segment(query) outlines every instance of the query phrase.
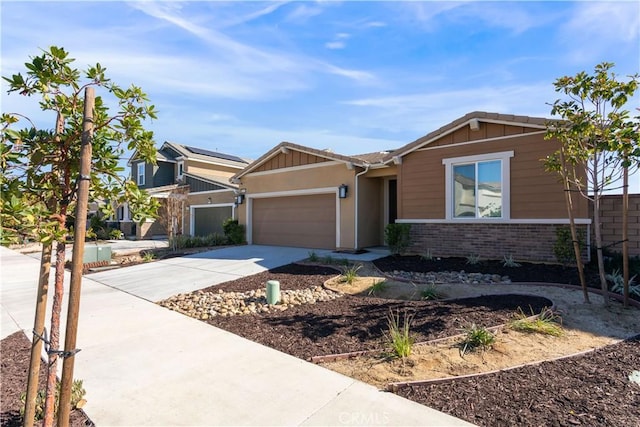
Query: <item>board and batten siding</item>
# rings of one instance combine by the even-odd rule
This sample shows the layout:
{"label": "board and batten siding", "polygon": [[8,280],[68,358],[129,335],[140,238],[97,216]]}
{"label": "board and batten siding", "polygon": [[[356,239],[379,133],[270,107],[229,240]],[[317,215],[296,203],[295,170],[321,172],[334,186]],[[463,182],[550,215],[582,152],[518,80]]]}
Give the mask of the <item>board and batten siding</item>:
{"label": "board and batten siding", "polygon": [[253,171],[254,172],[260,172],[286,168],[311,164],[326,162],[328,159],[314,155],[294,150],[290,150],[287,154],[281,153],[268,160]]}
{"label": "board and batten siding", "polygon": [[[542,159],[555,150],[554,141],[545,141],[543,132],[534,134],[468,144],[461,143],[457,144],[439,140],[427,146],[425,150],[419,150],[406,155],[399,170],[400,199],[399,216],[404,219],[445,219],[445,167],[442,162],[443,159],[509,151],[513,151],[514,155],[510,160],[511,187],[510,196],[511,219],[527,219],[566,218],[567,214],[563,189],[556,174],[545,171]],[[577,217],[584,218],[588,217],[586,203],[576,197]],[[525,133],[521,127],[501,125],[495,125],[503,128],[499,137],[514,133],[520,128],[519,136]],[[482,123],[481,129],[487,129],[486,123]],[[442,140],[450,140],[452,135],[448,135]],[[494,127],[490,126],[492,133],[497,133]],[[457,132],[469,128],[465,127]]]}

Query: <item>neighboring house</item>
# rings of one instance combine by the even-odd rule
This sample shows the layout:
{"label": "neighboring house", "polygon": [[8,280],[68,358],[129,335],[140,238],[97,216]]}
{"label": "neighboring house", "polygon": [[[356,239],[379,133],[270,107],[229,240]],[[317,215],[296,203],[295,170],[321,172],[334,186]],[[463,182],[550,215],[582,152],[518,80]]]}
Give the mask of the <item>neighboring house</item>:
{"label": "neighboring house", "polygon": [[[129,162],[132,178],[140,188],[144,189],[152,196],[162,200],[177,192],[185,192],[183,215],[176,220],[181,226],[179,230],[180,234],[199,235],[207,235],[213,233],[222,233],[222,223],[225,219],[235,217],[235,205],[237,185],[230,183],[229,178],[247,166],[250,162],[236,156],[170,142],[165,142],[157,152],[156,164],[146,163],[138,159],[135,152]],[[117,213],[121,228],[126,235],[134,235],[138,238],[149,238],[160,235],[168,235],[167,231],[161,220],[149,221],[137,227],[131,220],[128,208],[125,204],[119,208]]]}
{"label": "neighboring house", "polygon": [[[411,224],[411,252],[421,253],[430,250],[434,255],[451,256],[479,255],[484,258],[499,258],[510,255],[519,260],[555,261],[552,248],[556,238],[555,231],[558,226],[569,224],[563,189],[556,175],[545,171],[542,159],[556,150],[558,144],[544,139],[547,119],[480,112],[473,112],[397,150],[363,155],[346,156],[286,142],[280,144],[233,176],[232,180],[244,195],[245,205],[239,209],[238,218],[246,227],[248,243],[298,246],[312,248],[351,250],[384,244],[384,226],[394,222]],[[589,233],[590,222],[586,200],[575,197],[577,223]]]}

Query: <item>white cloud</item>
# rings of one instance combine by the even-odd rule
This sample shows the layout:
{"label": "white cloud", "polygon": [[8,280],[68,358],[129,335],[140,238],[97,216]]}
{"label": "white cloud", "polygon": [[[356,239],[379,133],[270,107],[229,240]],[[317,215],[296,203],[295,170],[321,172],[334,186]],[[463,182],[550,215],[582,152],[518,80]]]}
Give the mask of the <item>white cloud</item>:
{"label": "white cloud", "polygon": [[387,25],[387,23],[380,21],[371,21],[364,24],[364,27],[369,28],[375,28],[386,27]]}
{"label": "white cloud", "polygon": [[325,47],[329,49],[335,50],[340,49],[344,49],[346,45],[345,42],[341,41],[331,41],[333,42],[329,42],[325,43]]}
{"label": "white cloud", "polygon": [[622,52],[628,52],[630,59],[634,60],[636,71],[640,60],[640,53],[638,49],[640,42],[640,2],[579,2],[574,4],[574,13],[561,29],[560,33],[563,43],[569,51],[569,59],[577,63],[588,63],[600,62],[611,56],[612,49]]}
{"label": "white cloud", "polygon": [[311,18],[315,16],[319,15],[323,12],[322,8],[318,7],[312,7],[307,5],[303,3],[298,5],[291,13],[289,13],[285,21],[290,22],[297,24],[303,24],[307,22]]}
{"label": "white cloud", "polygon": [[472,111],[482,111],[548,117],[551,109],[544,103],[556,98],[553,88],[550,84],[531,84],[494,87],[488,86],[471,89],[444,90],[408,95],[357,99],[343,102],[344,104],[367,108],[359,115],[353,113],[354,126],[376,129],[394,133],[415,132],[416,138],[440,127]]}

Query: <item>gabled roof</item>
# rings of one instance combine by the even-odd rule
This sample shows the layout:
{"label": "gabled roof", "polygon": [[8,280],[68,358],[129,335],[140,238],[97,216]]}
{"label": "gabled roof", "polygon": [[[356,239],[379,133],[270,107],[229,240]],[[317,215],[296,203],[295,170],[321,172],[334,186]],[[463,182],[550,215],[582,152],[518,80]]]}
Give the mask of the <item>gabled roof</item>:
{"label": "gabled roof", "polygon": [[362,155],[349,156],[338,154],[328,150],[321,150],[289,142],[282,142],[276,146],[231,178],[232,182],[246,175],[274,157],[289,150],[299,151],[300,152],[310,154],[330,160],[341,162],[355,166],[364,167],[368,166],[372,161],[379,162],[388,153],[373,153]]}
{"label": "gabled roof", "polygon": [[206,174],[200,173],[196,174],[188,172],[184,172],[183,175],[199,180],[213,184],[221,186],[232,189],[236,189],[239,187],[235,184],[231,183],[228,176],[223,176],[211,174]]}
{"label": "gabled roof", "polygon": [[[197,160],[221,165],[239,169],[245,168],[251,161],[237,156],[195,147],[178,144],[173,142],[165,141],[157,151],[156,160],[161,161],[174,163],[180,158]],[[136,159],[138,153],[136,151],[127,163],[130,164]]]}
{"label": "gabled roof", "polygon": [[179,144],[172,142],[166,141],[159,151],[165,151],[167,147],[172,149],[180,155],[176,157],[183,157],[187,159],[199,160],[216,163],[240,169],[246,167],[250,162],[237,156],[195,147]]}
{"label": "gabled roof", "polygon": [[558,122],[561,120],[538,117],[522,116],[478,111],[474,111],[446,125],[406,145],[395,151],[389,153],[383,160],[384,163],[389,163],[395,158],[399,158],[425,146],[438,139],[463,127],[468,125],[474,121],[521,126],[534,128],[542,130],[546,128],[547,123],[554,122]]}

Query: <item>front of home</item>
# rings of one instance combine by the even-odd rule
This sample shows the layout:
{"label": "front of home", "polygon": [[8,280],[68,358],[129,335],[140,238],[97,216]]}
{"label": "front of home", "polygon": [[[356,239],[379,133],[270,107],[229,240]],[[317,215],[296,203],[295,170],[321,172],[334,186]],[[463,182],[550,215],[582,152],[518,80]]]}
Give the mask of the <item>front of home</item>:
{"label": "front of home", "polygon": [[132,178],[136,184],[161,202],[160,218],[139,224],[132,222],[126,205],[119,207],[117,215],[121,230],[127,235],[134,235],[138,238],[150,238],[169,234],[167,228],[167,203],[175,205],[171,221],[176,221],[178,234],[204,236],[215,233],[222,234],[222,222],[228,218],[236,218],[235,205],[237,186],[228,179],[246,167],[249,161],[236,156],[166,141],[157,152],[155,164],[144,162],[134,154],[129,162]]}
{"label": "front of home", "polygon": [[[479,112],[473,112],[399,149],[387,152],[348,156],[283,142],[233,176],[231,181],[243,195],[243,204],[238,207],[238,220],[246,226],[248,243],[351,250],[384,244],[384,229],[387,224],[396,222],[411,224],[411,251],[418,253],[430,252],[440,256],[459,256],[478,255],[484,258],[512,257],[520,260],[555,261],[552,248],[557,227],[569,224],[564,192],[557,176],[546,171],[542,160],[557,149],[557,142],[544,140],[547,119]],[[576,220],[588,236],[590,222],[586,201],[576,198]]]}

